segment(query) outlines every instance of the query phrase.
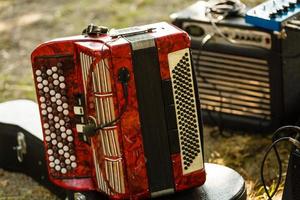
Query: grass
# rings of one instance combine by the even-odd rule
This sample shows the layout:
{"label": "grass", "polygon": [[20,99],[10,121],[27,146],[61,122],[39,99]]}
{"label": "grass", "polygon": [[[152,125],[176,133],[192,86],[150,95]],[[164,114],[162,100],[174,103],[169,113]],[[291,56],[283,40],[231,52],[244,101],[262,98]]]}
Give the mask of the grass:
{"label": "grass", "polygon": [[[67,0],[63,1],[55,0],[49,1],[27,0],[0,0],[0,98],[0,102],[20,98],[35,100],[31,71],[30,55],[33,49],[39,44],[43,42],[54,38],[79,34],[90,23],[107,26],[111,28],[118,28],[161,21],[169,21],[169,14],[179,10],[196,1],[188,0],[183,1],[179,0],[166,1],[152,0],[93,0],[77,1]],[[249,199],[266,199],[262,188],[259,175],[260,163],[266,146],[270,144],[271,140],[269,135],[265,135],[241,133],[234,133],[232,137],[226,138],[210,134],[212,127],[205,127],[205,155],[206,161],[220,164],[228,166],[236,170],[245,178],[248,190]],[[5,199],[28,199],[33,197],[39,199],[52,199],[53,197],[49,192],[36,184],[29,178],[22,175],[0,171],[0,200]],[[276,164],[274,160],[267,161],[267,171],[268,183],[273,190],[275,183],[270,180],[276,177]],[[289,150],[282,147],[281,152],[284,158],[284,167],[287,166],[287,158]],[[247,4],[252,6],[262,1],[248,0]]]}

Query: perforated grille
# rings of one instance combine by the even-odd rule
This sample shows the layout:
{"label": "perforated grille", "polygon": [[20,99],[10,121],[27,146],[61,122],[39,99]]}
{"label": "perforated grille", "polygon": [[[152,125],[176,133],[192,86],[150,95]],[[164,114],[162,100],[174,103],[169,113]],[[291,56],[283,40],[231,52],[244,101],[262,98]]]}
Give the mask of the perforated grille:
{"label": "perforated grille", "polygon": [[184,174],[190,173],[200,169],[203,167],[203,162],[201,150],[201,146],[199,124],[198,120],[196,103],[194,87],[192,75],[192,70],[189,49],[185,49],[178,51],[174,52],[168,55],[171,76],[174,98],[177,121],[181,153],[183,173]]}
{"label": "perforated grille", "polygon": [[206,51],[192,50],[193,57],[199,89],[202,109],[226,113],[230,114],[267,120],[271,119],[269,72],[268,64],[266,60],[220,53]]}

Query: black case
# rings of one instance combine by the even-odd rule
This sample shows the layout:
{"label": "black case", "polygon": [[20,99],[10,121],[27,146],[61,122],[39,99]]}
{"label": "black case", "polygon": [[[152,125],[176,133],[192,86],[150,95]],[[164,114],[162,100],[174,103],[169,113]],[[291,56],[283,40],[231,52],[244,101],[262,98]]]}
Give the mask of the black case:
{"label": "black case", "polygon": [[48,189],[53,193],[62,199],[66,197],[66,191],[56,186],[48,179],[47,170],[44,159],[44,146],[41,138],[41,133],[39,117],[37,105],[33,102],[25,100],[18,100],[0,104],[0,168],[13,172],[23,173],[31,177],[36,181]]}
{"label": "black case", "polygon": [[[42,135],[38,108],[36,103],[26,100],[18,100],[0,104],[0,168],[10,171],[23,173],[29,176],[48,189],[62,199],[68,198],[70,200],[80,200],[84,199],[89,200],[101,200],[108,199],[99,193],[91,191],[79,192],[65,190],[51,183],[48,178],[46,164],[44,157],[44,148],[42,140]],[[231,169],[223,166],[212,164],[204,164],[207,172],[207,181],[202,187],[168,196],[157,198],[157,200],[180,200],[184,199],[197,200],[221,200],[219,199],[245,200],[247,195],[244,180],[238,173]],[[21,145],[27,150],[25,154],[21,154]],[[22,161],[21,163],[18,159],[18,149],[19,149],[19,156]],[[25,140],[26,147],[23,145]]]}

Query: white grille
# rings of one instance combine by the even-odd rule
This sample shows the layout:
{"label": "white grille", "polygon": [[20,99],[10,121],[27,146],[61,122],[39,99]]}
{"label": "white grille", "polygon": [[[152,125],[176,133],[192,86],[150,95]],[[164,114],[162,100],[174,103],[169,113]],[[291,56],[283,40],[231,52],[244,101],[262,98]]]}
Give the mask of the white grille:
{"label": "white grille", "polygon": [[203,159],[201,149],[201,144],[200,131],[197,111],[196,102],[193,79],[192,74],[192,69],[190,56],[189,49],[184,49],[169,54],[168,56],[169,66],[171,77],[173,92],[176,114],[180,147],[183,174],[187,174],[199,170],[203,168]]}

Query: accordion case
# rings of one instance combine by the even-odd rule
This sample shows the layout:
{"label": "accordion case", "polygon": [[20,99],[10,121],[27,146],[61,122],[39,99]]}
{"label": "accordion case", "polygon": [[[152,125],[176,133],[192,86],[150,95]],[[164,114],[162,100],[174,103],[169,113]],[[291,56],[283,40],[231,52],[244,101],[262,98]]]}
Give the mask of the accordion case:
{"label": "accordion case", "polygon": [[[300,59],[299,55],[300,49],[298,43],[300,31],[298,30],[285,27],[286,36],[247,24],[244,17],[236,16],[230,16],[218,22],[217,25],[213,25],[210,18],[206,14],[208,9],[212,6],[210,2],[202,1],[198,2],[183,10],[171,15],[174,24],[186,31],[191,35],[191,44],[192,56],[199,88],[204,123],[207,123],[220,126],[227,129],[244,130],[254,132],[271,132],[281,126],[289,124],[293,124],[298,120],[300,111],[299,103],[300,92],[298,82],[300,75],[300,70],[299,65]],[[219,32],[223,34],[222,38]]]}
{"label": "accordion case", "polygon": [[[199,186],[205,182],[205,173],[203,161],[202,128],[199,97],[190,55],[190,38],[185,32],[169,24],[163,22],[149,25],[115,30],[108,33],[78,36],[53,40],[45,43],[36,48],[32,54],[32,65],[44,139],[46,161],[50,180],[61,187],[71,190],[84,191],[98,191],[106,194],[112,199],[136,199],[160,196]],[[91,135],[86,134],[87,126],[94,125],[95,134]]]}

